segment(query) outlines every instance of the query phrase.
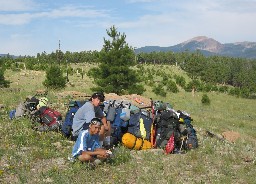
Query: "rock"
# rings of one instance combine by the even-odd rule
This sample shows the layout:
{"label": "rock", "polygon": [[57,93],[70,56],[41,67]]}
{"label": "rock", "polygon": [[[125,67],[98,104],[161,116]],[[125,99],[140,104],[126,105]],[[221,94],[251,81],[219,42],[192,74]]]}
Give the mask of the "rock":
{"label": "rock", "polygon": [[240,138],[240,134],[237,132],[229,131],[225,131],[227,132],[223,132],[222,135],[224,138],[226,140],[233,143],[239,138]]}

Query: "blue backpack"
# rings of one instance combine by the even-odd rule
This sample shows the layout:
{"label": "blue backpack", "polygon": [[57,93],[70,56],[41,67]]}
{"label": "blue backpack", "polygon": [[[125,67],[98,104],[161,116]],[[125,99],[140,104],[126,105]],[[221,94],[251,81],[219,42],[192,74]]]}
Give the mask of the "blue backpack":
{"label": "blue backpack", "polygon": [[69,138],[71,135],[72,130],[73,118],[78,109],[87,101],[70,101],[69,103],[69,107],[65,117],[65,120],[62,125],[61,130],[62,134],[67,138]]}

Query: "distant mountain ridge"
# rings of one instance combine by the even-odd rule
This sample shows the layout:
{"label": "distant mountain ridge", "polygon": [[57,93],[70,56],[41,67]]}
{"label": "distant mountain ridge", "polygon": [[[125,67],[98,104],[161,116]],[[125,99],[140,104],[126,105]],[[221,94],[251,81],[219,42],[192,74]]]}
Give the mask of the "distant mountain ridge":
{"label": "distant mountain ridge", "polygon": [[180,52],[186,51],[193,52],[199,50],[200,52],[206,56],[216,55],[234,57],[238,57],[251,59],[255,59],[256,57],[256,42],[250,42],[246,41],[244,42],[228,43],[222,44],[219,42],[211,38],[209,38],[205,36],[198,36],[186,41],[176,45],[167,47],[153,46],[147,46],[139,48],[138,47],[135,51],[136,53],[145,52],[145,53],[152,52],[160,52],[158,51],[167,52],[167,51]]}
{"label": "distant mountain ridge", "polygon": [[0,57],[7,57],[9,55],[9,57],[14,58],[14,59],[18,57],[19,56],[17,56],[6,54],[0,54]]}

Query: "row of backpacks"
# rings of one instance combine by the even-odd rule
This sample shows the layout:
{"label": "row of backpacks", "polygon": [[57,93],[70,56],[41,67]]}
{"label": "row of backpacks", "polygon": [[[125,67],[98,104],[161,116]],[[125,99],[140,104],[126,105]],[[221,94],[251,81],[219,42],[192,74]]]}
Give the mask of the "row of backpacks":
{"label": "row of backpacks", "polygon": [[[110,121],[112,130],[111,137],[111,145],[115,146],[121,143],[128,148],[137,150],[146,149],[159,148],[163,149],[168,153],[180,153],[190,149],[197,148],[198,146],[198,141],[196,131],[191,123],[193,120],[187,112],[178,110],[176,112],[169,103],[164,103],[160,101],[152,101],[151,106],[140,108],[132,104],[128,101],[114,100],[105,100],[101,107],[106,116],[107,121]],[[74,114],[86,101],[71,101],[62,126],[61,130],[64,136],[68,138],[72,137],[72,126]]]}
{"label": "row of backpacks", "polygon": [[[198,146],[198,142],[196,132],[192,124],[191,123],[193,120],[188,113],[179,110],[175,111],[169,103],[164,103],[160,101],[152,101],[149,107],[140,108],[127,101],[115,100],[106,100],[100,106],[105,114],[108,121],[110,121],[112,130],[111,137],[111,145],[115,146],[121,143],[128,148],[138,150],[157,148],[164,149],[166,153],[180,153],[190,149],[197,148]],[[55,130],[59,131],[67,138],[72,139],[72,130],[73,118],[77,110],[87,101],[69,101],[68,108],[64,120],[59,112],[48,107],[47,106],[48,99],[44,97],[38,99],[35,97],[27,98],[25,102],[18,105],[18,107],[10,112],[10,119],[22,116],[27,116],[33,123],[31,124],[35,125],[35,122],[39,122],[41,126],[37,130],[42,131]]]}

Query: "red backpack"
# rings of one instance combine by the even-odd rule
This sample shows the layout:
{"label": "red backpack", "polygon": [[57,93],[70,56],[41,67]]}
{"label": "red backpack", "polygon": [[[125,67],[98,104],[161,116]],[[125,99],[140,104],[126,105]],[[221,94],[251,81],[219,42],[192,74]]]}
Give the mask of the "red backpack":
{"label": "red backpack", "polygon": [[62,118],[61,113],[57,111],[47,107],[42,107],[38,110],[40,111],[40,115],[41,123],[42,123],[48,126],[52,126],[54,124],[58,122],[56,121],[62,120]]}

